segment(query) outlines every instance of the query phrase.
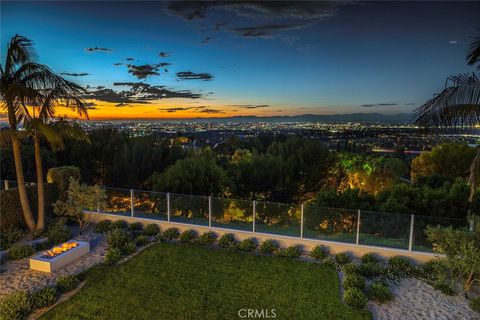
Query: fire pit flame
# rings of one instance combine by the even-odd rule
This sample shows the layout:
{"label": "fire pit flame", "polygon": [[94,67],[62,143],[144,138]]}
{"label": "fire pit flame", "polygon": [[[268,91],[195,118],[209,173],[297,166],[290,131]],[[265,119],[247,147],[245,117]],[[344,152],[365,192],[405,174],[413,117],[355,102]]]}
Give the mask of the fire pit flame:
{"label": "fire pit flame", "polygon": [[64,243],[60,245],[56,246],[51,249],[44,252],[44,256],[50,258],[52,258],[61,254],[65,252],[78,246],[80,244],[76,242],[70,242],[68,243]]}

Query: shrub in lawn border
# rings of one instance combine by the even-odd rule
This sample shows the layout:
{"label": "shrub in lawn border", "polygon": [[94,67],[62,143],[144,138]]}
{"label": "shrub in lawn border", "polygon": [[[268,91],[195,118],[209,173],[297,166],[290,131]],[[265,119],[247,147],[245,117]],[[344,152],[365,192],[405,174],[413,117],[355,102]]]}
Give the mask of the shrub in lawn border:
{"label": "shrub in lawn border", "polygon": [[97,223],[95,227],[95,232],[97,233],[101,233],[105,234],[109,231],[111,230],[111,226],[112,222],[111,220],[102,220]]}
{"label": "shrub in lawn border", "polygon": [[346,274],[359,274],[359,266],[356,264],[352,262],[348,262],[350,263],[344,264],[345,265],[341,266],[341,270]]}
{"label": "shrub in lawn border", "polygon": [[152,224],[154,223],[146,225],[146,226],[143,231],[143,234],[149,236],[157,236],[160,231],[160,227],[156,224]]}
{"label": "shrub in lawn border", "polygon": [[391,300],[393,296],[390,290],[388,285],[381,281],[375,281],[369,286],[368,291],[368,295],[371,301],[372,300],[381,303]]}
{"label": "shrub in lawn border", "polygon": [[166,229],[165,231],[158,235],[160,241],[170,241],[176,239],[180,236],[179,230],[177,228],[173,227]]}
{"label": "shrub in lawn border", "polygon": [[13,260],[17,260],[25,258],[30,256],[34,254],[35,252],[35,248],[29,244],[15,244],[9,249],[8,254],[9,258]]}
{"label": "shrub in lawn border", "polygon": [[208,232],[205,232],[195,240],[195,243],[201,245],[208,245],[212,244],[216,241],[217,237],[217,235],[216,233],[211,231],[206,231]]}
{"label": "shrub in lawn border", "polygon": [[480,296],[475,298],[474,298],[470,301],[469,305],[472,310],[478,312],[476,313],[480,313]]}
{"label": "shrub in lawn border", "polygon": [[123,256],[121,251],[117,248],[108,248],[105,255],[105,263],[109,265],[113,265],[120,261],[122,257]]}
{"label": "shrub in lawn border", "polygon": [[57,278],[56,288],[61,292],[63,293],[68,292],[74,289],[78,286],[79,282],[79,280],[76,276],[72,275],[67,275],[65,276],[61,276]]}
{"label": "shrub in lawn border", "polygon": [[137,236],[135,240],[135,244],[138,246],[143,246],[147,245],[150,241],[149,237],[145,235],[141,234],[142,235]]}
{"label": "shrub in lawn border", "polygon": [[180,234],[179,239],[181,242],[193,242],[197,237],[197,232],[194,230],[190,229],[184,231]]}
{"label": "shrub in lawn border", "polygon": [[376,254],[372,253],[367,253],[363,255],[361,259],[361,262],[365,264],[369,263],[376,264],[380,261],[379,260]]}
{"label": "shrub in lawn border", "polygon": [[35,309],[47,307],[52,305],[56,302],[57,298],[57,292],[56,288],[52,287],[47,287],[40,289],[35,292],[31,294],[32,304],[33,309]]}
{"label": "shrub in lawn border", "polygon": [[258,246],[257,242],[255,238],[249,238],[245,239],[238,244],[238,250],[246,252],[249,252],[255,250]]}
{"label": "shrub in lawn border", "polygon": [[136,234],[138,234],[142,232],[143,230],[143,225],[139,222],[133,222],[128,225],[128,230],[133,233]]}
{"label": "shrub in lawn border", "polygon": [[128,225],[127,221],[123,220],[117,220],[111,223],[111,229],[128,229]]}
{"label": "shrub in lawn border", "polygon": [[238,243],[238,242],[235,238],[234,234],[230,233],[224,233],[219,239],[218,243],[220,247],[228,249],[235,249]]}
{"label": "shrub in lawn border", "polygon": [[436,279],[432,284],[433,288],[442,292],[447,295],[449,295],[451,296],[455,294],[455,292],[447,282],[443,279]]}
{"label": "shrub in lawn border", "polygon": [[321,245],[317,245],[311,250],[309,254],[313,259],[320,260],[327,258],[329,251],[328,247]]}
{"label": "shrub in lawn border", "polygon": [[357,266],[357,272],[361,275],[365,277],[370,278],[378,276],[382,274],[382,266],[376,263],[363,263]]}
{"label": "shrub in lawn border", "polygon": [[346,253],[337,253],[334,258],[337,264],[340,265],[340,266],[348,263],[351,262],[351,257]]}
{"label": "shrub in lawn border", "polygon": [[360,289],[355,287],[351,287],[351,288],[346,289],[344,295],[344,302],[349,306],[355,307],[358,308],[363,308],[367,304],[368,300],[366,296]]}
{"label": "shrub in lawn border", "polygon": [[365,286],[365,278],[362,276],[357,274],[351,273],[353,274],[345,274],[345,276],[343,280],[343,285],[345,289],[352,288],[354,287],[359,289],[363,289]]}
{"label": "shrub in lawn border", "polygon": [[33,306],[31,297],[29,293],[25,291],[16,291],[6,296],[0,300],[0,319],[4,320],[17,319],[25,319],[32,310]]}
{"label": "shrub in lawn border", "polygon": [[263,241],[260,246],[260,251],[262,254],[266,254],[270,255],[275,253],[279,248],[279,245],[277,241],[273,239],[268,239],[264,241]]}
{"label": "shrub in lawn border", "polygon": [[292,245],[290,246],[285,248],[281,248],[276,251],[275,254],[276,255],[280,257],[294,258],[298,258],[302,253],[302,247],[299,245]]}
{"label": "shrub in lawn border", "polygon": [[131,235],[127,230],[123,229],[120,229],[116,228],[118,229],[113,229],[107,234],[107,238],[108,248],[116,248],[120,250],[123,254],[128,254],[129,248],[126,247],[131,245],[128,244],[132,241],[132,239]]}

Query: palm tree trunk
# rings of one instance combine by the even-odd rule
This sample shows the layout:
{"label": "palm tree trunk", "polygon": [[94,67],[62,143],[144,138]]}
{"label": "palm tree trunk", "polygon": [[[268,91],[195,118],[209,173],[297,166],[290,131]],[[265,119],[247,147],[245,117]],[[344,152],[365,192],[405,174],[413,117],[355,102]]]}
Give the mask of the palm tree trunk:
{"label": "palm tree trunk", "polygon": [[36,230],[41,231],[45,228],[45,214],[44,187],[43,170],[40,149],[39,139],[36,134],[34,137],[34,148],[36,169],[37,179],[37,183],[38,213]]}
{"label": "palm tree trunk", "polygon": [[25,185],[23,169],[22,165],[21,152],[20,148],[21,144],[19,137],[13,136],[12,139],[12,145],[15,167],[18,186],[19,195],[23,213],[25,221],[28,227],[31,232],[35,231],[35,222],[31,211],[27,193]]}

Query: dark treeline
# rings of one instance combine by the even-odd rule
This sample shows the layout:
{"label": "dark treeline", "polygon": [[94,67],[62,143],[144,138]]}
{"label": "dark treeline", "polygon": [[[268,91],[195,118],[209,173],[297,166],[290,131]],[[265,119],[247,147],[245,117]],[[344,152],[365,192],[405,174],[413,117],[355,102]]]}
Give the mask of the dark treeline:
{"label": "dark treeline", "polygon": [[[83,182],[114,187],[145,189],[167,192],[228,197],[290,203],[311,202],[321,206],[420,214],[464,218],[469,210],[477,211],[478,201],[468,202],[469,189],[464,177],[476,149],[461,144],[445,144],[412,160],[399,153],[388,157],[384,156],[331,151],[318,140],[267,134],[262,134],[252,138],[229,137],[214,148],[202,148],[192,149],[192,144],[184,137],[168,139],[155,136],[130,137],[112,128],[102,128],[89,133],[90,143],[81,141],[67,141],[64,150],[53,152],[43,141],[41,150],[45,169],[58,166],[73,165],[80,168]],[[22,153],[27,181],[35,181],[33,145],[25,140]],[[9,148],[0,153],[2,179],[15,179],[13,159]]]}

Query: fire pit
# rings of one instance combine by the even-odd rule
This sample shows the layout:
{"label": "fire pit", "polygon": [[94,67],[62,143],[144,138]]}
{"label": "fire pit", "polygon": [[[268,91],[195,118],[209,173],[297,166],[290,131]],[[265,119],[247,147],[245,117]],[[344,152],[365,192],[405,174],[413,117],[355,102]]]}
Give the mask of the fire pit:
{"label": "fire pit", "polygon": [[53,272],[58,269],[73,261],[90,252],[90,246],[88,242],[81,241],[75,240],[71,240],[56,246],[49,250],[44,251],[39,253],[30,259],[30,269],[39,271],[48,272]]}

